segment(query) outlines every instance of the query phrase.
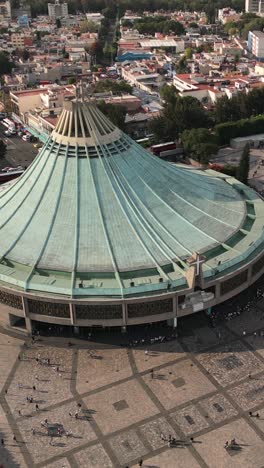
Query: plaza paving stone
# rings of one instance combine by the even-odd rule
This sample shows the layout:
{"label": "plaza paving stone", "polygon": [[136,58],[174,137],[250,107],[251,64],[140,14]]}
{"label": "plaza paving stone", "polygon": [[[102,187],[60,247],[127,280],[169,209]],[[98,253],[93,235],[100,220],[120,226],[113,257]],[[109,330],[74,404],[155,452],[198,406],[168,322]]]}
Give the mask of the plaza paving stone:
{"label": "plaza paving stone", "polygon": [[[171,448],[153,457],[147,459],[144,466],[146,468],[197,468],[201,466],[186,448],[174,449]],[[134,468],[138,467],[138,463],[132,466]]]}
{"label": "plaza paving stone", "polygon": [[[78,419],[75,419],[74,415],[76,411],[76,403],[72,402],[43,412],[42,411],[29,418],[23,418],[17,421],[20,432],[34,462],[39,463],[44,461],[59,454],[63,455],[65,451],[69,451],[86,443],[96,439],[96,436],[92,428],[87,414],[80,411]],[[46,428],[41,425],[46,418],[49,424],[61,424],[66,432],[73,434],[67,438],[64,434],[62,437],[55,437],[51,438],[48,434]],[[36,432],[35,436],[32,435],[32,427]],[[73,416],[69,416],[70,412]]]}
{"label": "plaza paving stone", "polygon": [[250,352],[242,342],[238,341],[228,345],[224,345],[214,350],[214,352],[203,353],[198,355],[198,360],[205,368],[217,381],[217,382],[223,386],[229,385],[248,376],[249,372],[253,374],[264,370],[264,363],[256,357],[252,352]]}
{"label": "plaza paving stone", "polygon": [[113,468],[113,465],[110,459],[101,444],[97,444],[74,454],[74,458],[78,464],[79,468]]}
{"label": "plaza paving stone", "polygon": [[[84,398],[83,400],[88,408],[93,410],[94,412],[93,416],[99,427],[104,434],[110,433],[124,428],[132,424],[139,422],[148,417],[156,414],[158,410],[154,404],[137,381],[131,379],[131,381],[121,384],[115,386],[91,396]],[[118,409],[113,405],[121,401],[126,402],[127,406],[123,409]]]}
{"label": "plaza paving stone", "polygon": [[182,339],[183,342],[189,351],[196,353],[214,345],[219,345],[219,342],[228,340],[232,336],[229,330],[220,326],[215,329],[210,329],[207,327],[196,328],[193,332]]}
{"label": "plaza paving stone", "polygon": [[186,354],[178,341],[170,341],[172,342],[161,343],[157,343],[148,348],[141,349],[137,348],[132,351],[137,368],[140,372],[151,369],[158,366],[168,363],[186,356]]}
{"label": "plaza paving stone", "polygon": [[215,423],[220,423],[237,415],[238,413],[237,411],[227,399],[226,397],[220,394],[216,394],[199,402],[199,404]]}
{"label": "plaza paving stone", "polygon": [[[146,423],[139,427],[140,431],[151,446],[155,450],[167,445],[166,439],[168,441],[169,435],[177,439],[179,438],[179,436],[172,427],[166,419],[166,418],[162,417]],[[164,437],[165,441],[161,438]]]}
{"label": "plaza paving stone", "polygon": [[65,458],[61,458],[61,459],[50,464],[46,465],[42,468],[71,468],[71,466],[67,459]]}
{"label": "plaza paving stone", "polygon": [[[27,415],[32,413],[34,405],[27,403],[26,397],[33,397],[35,402],[42,408],[61,402],[62,394],[64,399],[73,397],[70,390],[72,359],[72,350],[58,348],[39,346],[33,348],[27,349],[23,352],[23,357],[19,363],[15,374],[8,389],[7,401],[15,417],[18,417],[18,410],[21,410],[22,415]],[[50,359],[50,365],[39,364],[46,359]],[[35,385],[36,389],[35,391],[31,388]],[[55,370],[59,367],[59,371]]]}
{"label": "plaza paving stone", "polygon": [[135,430],[131,430],[121,434],[110,439],[110,444],[116,455],[118,459],[121,464],[125,464],[137,458],[139,459],[147,453],[148,449],[144,445],[141,439],[138,435]]}
{"label": "plaza paving stone", "polygon": [[244,411],[249,410],[260,404],[264,402],[264,377],[260,377],[259,379],[251,379],[229,390],[228,393]]}
{"label": "plaza paving stone", "polygon": [[[256,425],[261,431],[264,435],[264,410],[262,409],[254,412],[253,413],[253,417],[251,419],[252,423]],[[257,419],[256,414],[260,415],[259,416]]]}
{"label": "plaza paving stone", "polygon": [[215,390],[215,387],[190,360],[184,360],[177,363],[165,367],[161,370],[154,374],[154,378],[152,379],[150,374],[144,376],[144,380],[151,390],[156,396],[165,408],[169,409],[199,397]]}
{"label": "plaza paving stone", "polygon": [[247,342],[253,349],[255,351],[264,358],[264,329],[262,329],[256,336],[253,334],[247,336],[245,340],[247,341]]}
{"label": "plaza paving stone", "polygon": [[198,408],[193,405],[192,406],[188,406],[171,414],[172,417],[176,422],[185,435],[190,435],[197,432],[209,427],[209,424],[205,417],[201,413]]}
{"label": "plaza paving stone", "polygon": [[[259,468],[263,467],[264,457],[264,446],[263,442],[249,425],[242,418],[232,423],[223,426],[199,437],[200,443],[195,444],[196,449],[210,468]],[[234,438],[240,446],[240,449],[236,450],[227,450],[223,447],[226,441],[230,441]]]}
{"label": "plaza paving stone", "polygon": [[76,387],[78,392],[82,393],[93,390],[131,376],[132,374],[132,370],[129,361],[127,351],[126,349],[113,349],[109,348],[107,353],[103,351],[90,349],[86,350],[79,350],[78,353],[77,378]]}
{"label": "plaza paving stone", "polygon": [[0,381],[0,392],[2,391],[7,379],[11,369],[15,363],[23,345],[23,341],[18,339],[12,338],[4,334],[0,334],[0,351],[1,361],[0,366],[1,364]]}
{"label": "plaza paving stone", "polygon": [[[139,459],[143,457],[144,467],[167,468],[254,468],[264,468],[264,339],[259,332],[264,329],[263,315],[258,306],[251,316],[246,314],[215,329],[201,327],[175,340],[165,343],[132,348],[74,340],[74,346],[69,347],[67,339],[46,337],[32,344],[26,338],[27,346],[22,347],[25,340],[15,332],[11,335],[0,333],[0,439],[4,437],[5,447],[0,446],[0,461],[7,464],[6,468],[115,468],[136,467]],[[50,438],[41,424],[46,417],[50,423],[60,424],[73,435]],[[223,446],[225,441],[234,437],[242,444],[241,449],[235,452],[227,452]],[[167,439],[170,434],[179,442],[175,447],[168,448]],[[35,403],[31,404],[26,401],[26,396],[33,396],[41,409],[36,412]],[[50,365],[36,363],[36,359],[50,359]],[[259,412],[260,418],[249,418],[249,411]],[[73,415],[78,408],[79,412],[77,420]],[[194,436],[194,444],[189,440]],[[17,441],[12,440],[15,433]]]}
{"label": "plaza paving stone", "polygon": [[25,448],[23,444],[21,444],[19,440],[18,443],[13,441],[13,433],[12,429],[8,423],[6,416],[2,407],[0,405],[0,438],[4,440],[4,446],[0,445],[0,462],[3,463],[6,468],[26,468],[27,465],[24,459],[23,454]]}

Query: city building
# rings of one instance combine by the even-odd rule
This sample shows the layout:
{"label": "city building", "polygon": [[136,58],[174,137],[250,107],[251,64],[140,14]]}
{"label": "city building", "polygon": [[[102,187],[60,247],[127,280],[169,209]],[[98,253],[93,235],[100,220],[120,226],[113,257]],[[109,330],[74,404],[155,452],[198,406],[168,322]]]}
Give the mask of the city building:
{"label": "city building", "polygon": [[30,333],[35,322],[44,322],[77,327],[88,326],[115,326],[126,327],[130,325],[166,321],[175,327],[178,318],[204,309],[208,309],[238,294],[259,278],[264,273],[264,232],[263,228],[264,202],[253,190],[230,176],[209,170],[199,170],[181,165],[172,165],[152,155],[112,124],[93,104],[79,99],[66,101],[55,129],[30,167],[13,185],[8,184],[0,186],[0,297],[2,317],[10,318],[11,325],[19,318],[23,318]]}
{"label": "city building", "polygon": [[18,26],[22,28],[28,28],[29,26],[29,19],[27,14],[26,14],[19,16],[17,19]]}
{"label": "city building", "polygon": [[60,0],[55,0],[55,3],[48,3],[48,13],[49,17],[55,20],[58,18],[64,17],[68,16],[68,5],[65,1],[64,3],[60,3]]}
{"label": "city building", "polygon": [[260,31],[249,31],[248,36],[248,50],[258,59],[264,59],[264,33]]}
{"label": "city building", "polygon": [[218,20],[223,24],[225,24],[229,22],[235,22],[239,21],[242,14],[243,13],[237,13],[236,11],[229,7],[225,7],[227,8],[219,9],[218,12]]}
{"label": "city building", "polygon": [[11,34],[11,41],[12,45],[14,48],[23,49],[26,47],[29,47],[33,45],[33,41],[32,37],[30,33],[24,34],[26,33],[15,33]]}
{"label": "city building", "polygon": [[104,16],[100,13],[86,13],[86,17],[88,21],[91,21],[99,25],[100,25],[102,21],[104,18]]}
{"label": "city building", "polygon": [[11,1],[9,0],[0,0],[0,17],[3,18],[11,18]]}
{"label": "city building", "polygon": [[259,15],[264,14],[264,0],[245,0],[245,9],[246,13],[255,13]]}

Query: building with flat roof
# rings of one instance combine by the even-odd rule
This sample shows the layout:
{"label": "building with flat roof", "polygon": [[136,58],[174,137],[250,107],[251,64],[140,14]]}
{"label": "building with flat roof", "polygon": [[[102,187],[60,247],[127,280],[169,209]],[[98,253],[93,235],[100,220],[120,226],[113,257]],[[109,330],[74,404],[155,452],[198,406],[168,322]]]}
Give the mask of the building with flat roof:
{"label": "building with flat roof", "polygon": [[248,36],[248,48],[251,53],[258,59],[264,59],[264,33],[261,31],[249,31]]}
{"label": "building with flat roof", "polygon": [[94,103],[78,100],[66,101],[56,127],[36,158],[23,175],[12,184],[2,185],[0,191],[0,291],[1,314],[25,318],[29,332],[33,320],[72,326],[125,326],[169,320],[176,326],[178,317],[211,307],[230,298],[246,288],[264,273],[264,202],[255,192],[232,177],[209,170],[199,170],[182,165],[172,165],[150,154],[110,122],[97,108]]}
{"label": "building with flat roof", "polygon": [[245,0],[245,9],[246,13],[253,13],[260,14],[260,15],[264,13],[264,0]]}
{"label": "building with flat roof", "polygon": [[62,3],[60,3],[60,0],[55,0],[55,3],[48,3],[48,14],[51,19],[56,20],[57,18],[66,17],[68,16],[68,5],[66,2]]}

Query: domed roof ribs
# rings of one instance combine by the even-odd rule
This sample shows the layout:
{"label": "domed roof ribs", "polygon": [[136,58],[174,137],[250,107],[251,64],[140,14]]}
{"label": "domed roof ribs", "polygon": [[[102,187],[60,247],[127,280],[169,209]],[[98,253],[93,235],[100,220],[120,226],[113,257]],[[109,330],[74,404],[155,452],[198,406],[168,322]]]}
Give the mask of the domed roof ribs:
{"label": "domed roof ribs", "polygon": [[[68,145],[66,149],[66,154],[64,166],[60,183],[59,190],[57,197],[57,201],[55,207],[49,227],[48,232],[46,236],[37,258],[32,266],[31,270],[26,279],[25,284],[25,290],[28,290],[30,281],[39,263],[47,245],[52,231],[57,214],[63,188],[67,165],[68,158],[67,157],[68,149]],[[54,168],[56,162],[59,155],[60,145],[59,143],[57,150],[56,148],[56,157],[54,157],[54,163],[52,168]],[[46,190],[47,184],[49,183],[49,179],[44,189],[45,192]]]}
{"label": "domed roof ribs", "polygon": [[[15,239],[2,256],[0,260],[0,264],[3,260],[8,254],[15,246],[16,244],[20,239],[26,230],[34,216],[42,200],[42,198],[45,192],[51,176],[52,174],[56,159],[55,157],[50,171],[49,176],[36,204],[33,211],[30,216],[25,223],[22,229],[19,233]],[[31,192],[31,191],[32,190],[28,191],[25,197],[21,201],[17,207],[11,214],[7,220],[0,226],[0,231],[6,223],[10,220],[29,196]],[[31,189],[35,186],[40,177],[42,173],[42,170],[35,179]],[[48,159],[47,157],[43,167],[47,164]]]}
{"label": "domed roof ribs", "polygon": [[[147,211],[149,215],[157,225],[172,239],[186,251],[186,253],[190,254],[191,256],[192,252],[188,249],[182,244],[168,231],[166,227],[162,225],[159,221],[153,214],[151,211]],[[129,185],[127,181],[126,182],[129,186],[130,189],[139,203],[141,205],[142,205],[143,209],[146,209],[140,198],[132,187],[133,186]],[[181,259],[176,255],[174,251],[172,251],[173,254],[175,258],[182,263],[183,263]],[[140,179],[142,180],[137,171],[137,174],[134,169],[129,166],[131,171],[133,170]],[[148,225],[148,229],[154,233],[153,227],[149,226]],[[122,154],[121,156],[126,163],[126,159],[124,159]],[[145,180],[141,181],[146,185]],[[150,187],[149,190],[151,190],[152,191]]]}
{"label": "domed roof ribs", "polygon": [[[114,192],[118,202],[124,214],[131,226],[135,235],[155,265],[160,275],[164,277],[168,280],[170,279],[159,263],[155,258],[145,243],[140,237],[138,233],[132,220],[128,217],[126,208],[122,203],[120,198],[116,195],[116,191],[113,187],[113,192]],[[112,182],[109,176],[108,172],[109,170],[118,187],[118,190],[123,197],[125,190],[123,186],[122,181],[118,179],[117,174],[119,170],[116,166],[116,174],[113,170],[110,165],[107,157],[102,159],[102,163],[110,181],[111,185],[113,186]],[[164,256],[168,258],[169,263],[172,263],[170,258],[151,237],[145,228],[142,222],[137,215],[136,211],[132,208],[131,201],[127,196],[127,203],[129,203],[130,207],[141,226],[149,237],[150,237],[153,242],[155,242],[158,248],[163,254]],[[105,144],[103,150],[104,154],[109,152],[109,156],[111,155],[109,150]],[[119,151],[117,146],[114,142],[114,144],[118,152]],[[108,165],[108,170],[104,167]]]}
{"label": "domed roof ribs", "polygon": [[[94,177],[90,160],[87,146],[85,146],[86,155],[87,157],[87,161],[89,165],[89,169],[91,174],[91,178],[93,182],[93,189],[95,194],[98,207],[98,211],[106,241],[108,249],[114,269],[115,277],[120,287],[122,297],[124,296],[123,289],[123,284],[119,274],[117,265],[112,248],[111,244],[106,225],[103,218],[100,200],[96,187],[96,185],[94,181]],[[98,137],[95,132],[94,134],[94,129],[92,123],[86,116],[86,114],[83,115],[85,119],[87,127],[90,131],[98,157],[100,159],[100,153],[98,150],[97,141],[94,140]]]}
{"label": "domed roof ribs", "polygon": [[[135,204],[132,199],[126,188],[124,183],[121,179],[123,176],[113,157],[111,161],[107,162],[114,178],[116,180],[120,190],[122,193],[135,217],[146,234],[156,246],[159,251],[166,257],[168,258],[169,262],[173,264],[175,270],[182,272],[182,270],[172,258],[173,257],[177,258],[180,262],[180,260],[175,253],[171,248],[165,241],[160,239],[156,239],[157,235],[156,235],[154,230],[146,221],[140,211]],[[167,276],[162,267],[154,258],[147,247],[145,247],[148,252],[154,261],[157,265],[157,269],[162,271],[164,276],[168,277]],[[135,198],[139,199],[136,194],[128,183],[126,180],[126,182],[129,186],[130,190],[134,193]],[[112,165],[115,166],[113,171]],[[163,244],[163,248],[161,247],[161,243]]]}
{"label": "domed roof ribs", "polygon": [[[217,239],[203,231],[194,224],[189,221],[169,204],[164,200],[160,198],[158,194],[156,192],[154,193],[152,188],[148,186],[149,190],[151,190],[158,199],[170,210],[174,213],[180,218],[184,220],[185,223],[190,225],[193,228],[207,237],[214,242],[219,242]],[[201,212],[204,216],[208,216],[208,217],[212,218],[214,217],[207,213],[197,207],[193,204],[189,202],[175,192],[170,189],[169,189],[172,194],[190,206],[195,210]],[[191,256],[192,252],[188,249],[184,246],[185,245],[180,244],[176,237],[174,238],[179,245],[181,245]],[[226,223],[222,223],[230,227],[230,224]],[[163,228],[164,230],[164,226],[160,226]],[[142,182],[145,184],[145,181]]]}
{"label": "domed roof ribs", "polygon": [[[161,276],[169,280],[168,276],[139,235],[134,225],[129,217],[128,218],[127,212],[120,199],[117,195],[115,190],[113,187],[113,191],[122,210],[129,223],[131,224],[133,231],[138,240],[141,244],[148,255],[156,266],[157,270]],[[108,173],[109,170],[118,187],[119,192],[124,196],[125,189],[121,181],[117,176],[117,172],[120,172],[118,167],[116,165],[116,172],[112,169],[107,157],[103,158],[100,157],[101,162],[103,165],[108,178],[111,185],[114,186],[110,177]],[[177,264],[173,261],[171,261],[171,257],[161,248],[157,241],[150,236],[147,230],[135,211],[132,207],[130,197],[126,197],[126,198],[135,216],[138,220],[140,224],[150,239],[155,243],[157,247],[162,253],[168,259],[169,263],[172,263],[176,270],[182,271]],[[105,155],[111,156],[111,153],[107,145],[101,145],[101,149]],[[103,114],[98,112],[97,115],[98,119],[102,120],[106,117]],[[120,155],[120,151],[118,147],[114,141],[113,144]],[[108,171],[107,170],[105,166],[108,166]],[[175,256],[174,252],[170,252]],[[147,227],[151,230],[149,226]],[[108,119],[105,120],[108,121]]]}
{"label": "domed roof ribs", "polygon": [[74,249],[74,254],[72,270],[71,281],[71,293],[73,297],[73,294],[75,285],[75,281],[77,265],[79,252],[79,245],[78,241],[79,237],[80,213],[80,200],[79,179],[79,168],[78,147],[78,143],[75,148],[76,154],[76,207],[76,224],[75,228]]}

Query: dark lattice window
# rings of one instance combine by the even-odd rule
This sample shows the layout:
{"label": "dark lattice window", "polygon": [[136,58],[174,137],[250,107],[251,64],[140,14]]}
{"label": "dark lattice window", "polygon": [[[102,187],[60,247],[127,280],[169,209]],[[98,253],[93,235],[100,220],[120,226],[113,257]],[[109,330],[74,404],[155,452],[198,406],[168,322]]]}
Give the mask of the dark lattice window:
{"label": "dark lattice window", "polygon": [[262,256],[259,260],[255,262],[252,268],[252,276],[253,276],[260,272],[264,266],[264,256]]}
{"label": "dark lattice window", "polygon": [[221,283],[221,295],[224,295],[234,290],[240,286],[247,281],[247,270],[246,270],[241,273]]}
{"label": "dark lattice window", "polygon": [[141,303],[129,304],[128,305],[128,317],[137,317],[153,315],[157,315],[165,313],[169,313],[173,311],[173,300],[171,299],[164,299],[166,300],[161,300]]}
{"label": "dark lattice window", "polygon": [[208,287],[203,290],[207,293],[211,293],[215,294],[215,285]]}
{"label": "dark lattice window", "polygon": [[22,300],[20,296],[18,296],[2,291],[0,291],[0,303],[4,304],[17,309],[21,309],[22,311],[23,307]]}
{"label": "dark lattice window", "polygon": [[122,310],[122,304],[118,305],[76,305],[75,309],[76,311],[76,319],[92,319],[96,320],[97,319],[101,320],[114,319],[122,319],[123,315]]}
{"label": "dark lattice window", "polygon": [[65,318],[69,318],[70,316],[70,311],[69,306],[68,304],[50,303],[38,301],[30,299],[28,299],[28,304],[29,312],[31,313],[56,317]]}

